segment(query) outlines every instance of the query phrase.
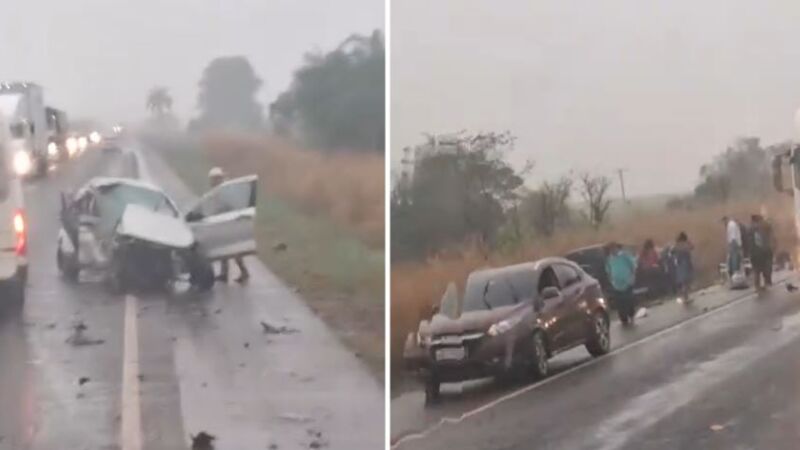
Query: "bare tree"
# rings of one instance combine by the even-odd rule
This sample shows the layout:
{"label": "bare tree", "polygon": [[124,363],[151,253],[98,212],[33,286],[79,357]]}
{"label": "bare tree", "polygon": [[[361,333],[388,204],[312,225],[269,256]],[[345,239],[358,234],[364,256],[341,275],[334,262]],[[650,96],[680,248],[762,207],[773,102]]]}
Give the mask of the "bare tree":
{"label": "bare tree", "polygon": [[588,173],[583,173],[579,177],[581,195],[586,203],[586,210],[583,215],[593,228],[597,229],[605,222],[611,202],[607,197],[608,190],[612,183],[609,177],[601,175],[592,175]]}
{"label": "bare tree", "polygon": [[523,201],[523,206],[532,226],[537,233],[546,236],[553,235],[557,226],[568,221],[569,217],[569,208],[567,203],[572,191],[573,180],[565,176],[553,182],[543,182],[537,190],[529,194]]}

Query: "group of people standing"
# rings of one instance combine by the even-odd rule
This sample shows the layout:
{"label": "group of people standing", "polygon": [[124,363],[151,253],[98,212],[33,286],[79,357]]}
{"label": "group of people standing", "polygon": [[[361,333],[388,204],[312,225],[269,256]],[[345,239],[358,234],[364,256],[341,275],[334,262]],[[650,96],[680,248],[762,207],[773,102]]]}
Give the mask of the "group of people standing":
{"label": "group of people standing", "polygon": [[727,256],[727,267],[728,275],[731,280],[736,276],[745,277],[743,262],[745,258],[749,258],[753,268],[755,288],[760,290],[772,285],[772,273],[774,254],[777,245],[776,238],[771,225],[761,214],[752,214],[749,227],[729,217],[722,217],[726,230]]}
{"label": "group of people standing", "polygon": [[[678,294],[678,299],[684,303],[691,303],[690,291],[695,272],[693,257],[694,246],[686,232],[681,230],[673,243],[667,246],[659,253],[652,239],[646,239],[637,258],[615,241],[605,246],[606,255],[605,268],[611,290],[611,294],[623,325],[630,325],[634,323],[637,308],[634,288],[638,280],[651,288],[660,284],[661,280],[665,280],[668,285],[667,291]],[[750,226],[746,226],[728,217],[724,217],[727,252],[727,263],[728,275],[732,280],[737,274],[744,276],[743,260],[749,258],[753,267],[755,287],[760,290],[772,284],[773,257],[776,247],[776,239],[771,225],[762,215],[752,214]]]}
{"label": "group of people standing", "polygon": [[694,275],[694,266],[692,256],[694,247],[686,232],[681,231],[677,236],[674,243],[666,247],[659,253],[652,239],[646,239],[637,258],[616,242],[609,243],[606,247],[606,272],[612,292],[611,294],[623,325],[634,324],[637,309],[634,288],[639,279],[643,285],[651,287],[661,285],[666,281],[670,289],[675,291],[685,301],[690,301],[689,294]]}

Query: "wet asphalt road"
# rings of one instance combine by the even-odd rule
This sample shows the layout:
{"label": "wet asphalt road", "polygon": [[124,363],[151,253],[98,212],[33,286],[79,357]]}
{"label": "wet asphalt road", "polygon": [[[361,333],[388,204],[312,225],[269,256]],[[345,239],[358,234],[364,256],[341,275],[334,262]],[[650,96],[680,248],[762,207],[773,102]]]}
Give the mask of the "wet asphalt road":
{"label": "wet asphalt road", "polygon": [[[90,277],[76,286],[60,279],[55,263],[55,243],[58,229],[59,191],[75,189],[94,175],[135,175],[134,155],[88,151],[83,157],[24,187],[30,234],[30,277],[25,306],[20,312],[4,309],[0,321],[0,449],[187,449],[190,435],[205,431],[217,437],[216,449],[314,448],[371,449],[383,447],[383,389],[356,357],[346,350],[295,294],[255,260],[249,261],[254,276],[248,286],[218,286],[209,294],[114,296]],[[180,203],[192,200],[190,195],[158,158],[147,156],[140,173],[165,188]],[[65,341],[78,321],[87,325],[86,336],[103,342],[95,345],[74,346]],[[259,321],[295,328],[299,332],[288,335],[264,335]]]}
{"label": "wet asphalt road", "polygon": [[[604,358],[590,360],[583,349],[575,349],[558,360],[561,372],[540,383],[511,387],[497,387],[489,383],[461,387],[462,392],[451,392],[442,404],[424,410],[420,399],[411,394],[392,400],[392,432],[396,448],[409,449],[459,448],[468,449],[797,449],[800,437],[800,294],[787,292],[784,285],[776,285],[765,296],[757,297],[750,291],[733,293],[717,290],[697,299],[695,307],[710,308],[676,318],[678,305],[672,303],[654,309],[627,336],[616,330],[617,349]],[[411,423],[410,416],[415,407],[417,417],[425,417],[424,423]],[[794,284],[799,284],[796,275],[784,273]]]}

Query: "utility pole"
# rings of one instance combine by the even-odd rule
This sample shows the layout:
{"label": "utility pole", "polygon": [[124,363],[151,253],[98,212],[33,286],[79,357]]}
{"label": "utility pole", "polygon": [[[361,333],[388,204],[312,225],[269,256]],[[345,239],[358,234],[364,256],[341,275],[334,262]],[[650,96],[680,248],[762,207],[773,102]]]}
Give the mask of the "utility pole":
{"label": "utility pole", "polygon": [[619,168],[621,169],[617,169],[618,176],[619,176],[621,191],[623,202],[627,203],[627,199],[625,190],[624,177],[624,172],[627,172],[627,169],[623,169]]}

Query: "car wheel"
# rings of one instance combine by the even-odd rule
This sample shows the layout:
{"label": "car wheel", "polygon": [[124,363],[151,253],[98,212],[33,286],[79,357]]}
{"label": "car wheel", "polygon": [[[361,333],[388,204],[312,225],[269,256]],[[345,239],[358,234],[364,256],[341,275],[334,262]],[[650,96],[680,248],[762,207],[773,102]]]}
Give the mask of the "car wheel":
{"label": "car wheel", "polygon": [[531,373],[537,378],[545,378],[549,372],[549,366],[547,349],[544,335],[541,331],[537,331],[532,335],[531,342]]}
{"label": "car wheel", "polygon": [[607,354],[610,350],[610,334],[609,323],[606,315],[601,312],[596,312],[592,317],[589,327],[588,334],[585,345],[587,350],[592,356],[597,357]]}
{"label": "car wheel", "polygon": [[61,249],[59,244],[56,257],[57,266],[61,274],[68,280],[72,282],[77,282],[79,277],[80,270],[76,261],[72,258],[65,255]]}
{"label": "car wheel", "polygon": [[440,388],[441,384],[439,380],[436,376],[430,375],[425,381],[425,404],[429,405],[437,403],[440,399]]}

